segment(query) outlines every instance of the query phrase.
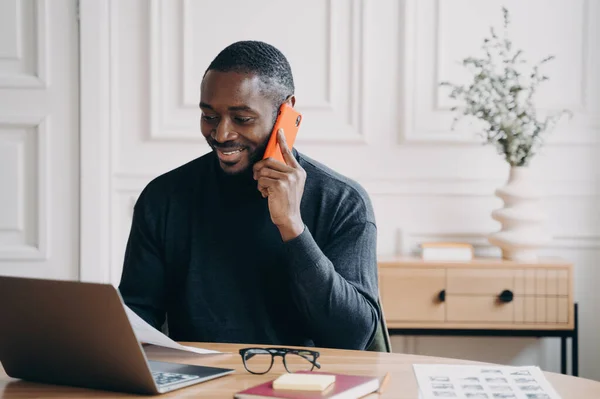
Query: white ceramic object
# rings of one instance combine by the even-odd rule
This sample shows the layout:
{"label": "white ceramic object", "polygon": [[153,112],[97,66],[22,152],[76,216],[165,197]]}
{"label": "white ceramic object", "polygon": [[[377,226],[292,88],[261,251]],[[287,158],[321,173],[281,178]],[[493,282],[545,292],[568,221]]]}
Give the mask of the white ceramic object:
{"label": "white ceramic object", "polygon": [[495,194],[504,201],[504,207],[492,212],[492,218],[502,224],[501,230],[490,235],[488,239],[491,244],[499,247],[502,251],[502,255],[504,259],[522,262],[535,262],[538,258],[538,251],[540,247],[547,244],[552,239],[544,227],[547,218],[540,204],[540,193],[534,185],[530,175],[531,171],[526,167],[511,167],[509,177],[506,185],[496,190]]}

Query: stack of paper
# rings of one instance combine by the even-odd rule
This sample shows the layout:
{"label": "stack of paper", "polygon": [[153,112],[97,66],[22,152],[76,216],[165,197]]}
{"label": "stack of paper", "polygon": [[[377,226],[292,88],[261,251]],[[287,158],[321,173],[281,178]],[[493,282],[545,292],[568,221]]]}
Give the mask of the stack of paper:
{"label": "stack of paper", "polygon": [[560,397],[549,383],[540,369],[534,366],[517,367],[509,366],[486,366],[422,364],[416,364],[413,367],[419,387],[420,398],[427,399],[453,398],[458,399],[464,398],[473,399],[560,399]]}
{"label": "stack of paper", "polygon": [[221,353],[217,351],[181,345],[171,339],[150,325],[133,311],[129,307],[125,306],[126,313],[131,324],[134,330],[134,332],[139,342],[146,343],[169,348],[202,354]]}

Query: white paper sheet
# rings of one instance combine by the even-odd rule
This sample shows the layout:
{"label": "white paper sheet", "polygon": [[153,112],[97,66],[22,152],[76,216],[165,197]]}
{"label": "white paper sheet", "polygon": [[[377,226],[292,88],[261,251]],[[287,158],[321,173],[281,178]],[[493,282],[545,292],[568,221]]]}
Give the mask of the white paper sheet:
{"label": "white paper sheet", "polygon": [[138,341],[164,347],[203,354],[209,354],[222,353],[217,351],[193,347],[182,345],[174,341],[150,325],[133,311],[129,307],[125,306],[126,313],[133,328]]}
{"label": "white paper sheet", "polygon": [[512,366],[482,366],[431,364],[414,364],[413,368],[419,387],[419,397],[423,399],[432,399],[449,398],[460,399],[464,398],[473,399],[561,399],[558,394],[547,380],[539,367],[531,366],[518,367]]}

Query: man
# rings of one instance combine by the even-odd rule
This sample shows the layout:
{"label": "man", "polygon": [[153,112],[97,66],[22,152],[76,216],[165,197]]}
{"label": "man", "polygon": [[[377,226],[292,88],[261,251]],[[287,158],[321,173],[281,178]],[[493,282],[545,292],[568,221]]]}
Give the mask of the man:
{"label": "man", "polygon": [[120,291],[127,305],[153,326],[160,329],[166,317],[169,335],[176,341],[227,342],[365,349],[371,343],[380,316],[376,259],[376,229],[373,211],[368,195],[359,185],[287,146],[284,135],[279,132],[278,139],[286,164],[273,159],[261,160],[280,105],[284,102],[295,105],[294,86],[290,65],[282,53],[271,45],[256,40],[233,43],[220,52],[205,72],[201,86],[201,131],[213,151],[154,179],[144,189],[135,205],[133,221],[125,255]]}

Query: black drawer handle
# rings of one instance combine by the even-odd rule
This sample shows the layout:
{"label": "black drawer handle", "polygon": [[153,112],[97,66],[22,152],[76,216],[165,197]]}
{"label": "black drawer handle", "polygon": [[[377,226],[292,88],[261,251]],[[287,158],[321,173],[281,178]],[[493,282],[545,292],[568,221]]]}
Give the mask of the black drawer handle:
{"label": "black drawer handle", "polygon": [[446,298],[446,292],[445,290],[441,290],[438,295],[438,298],[440,302],[444,302]]}
{"label": "black drawer handle", "polygon": [[514,297],[513,292],[509,290],[505,290],[500,293],[499,297],[498,297],[501,302],[508,303],[512,301]]}

